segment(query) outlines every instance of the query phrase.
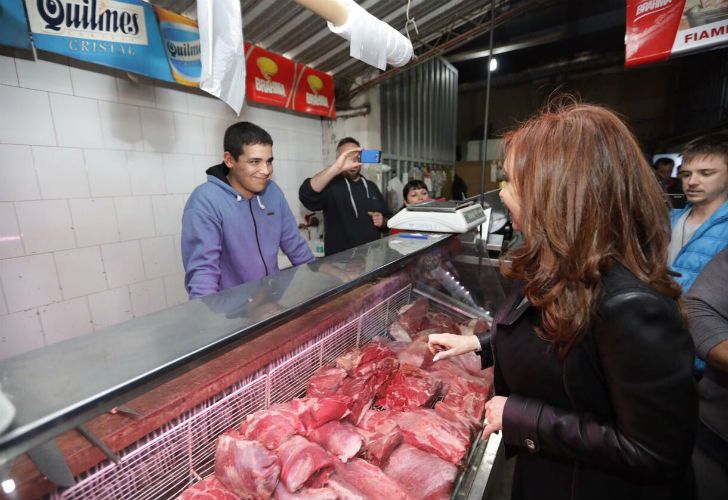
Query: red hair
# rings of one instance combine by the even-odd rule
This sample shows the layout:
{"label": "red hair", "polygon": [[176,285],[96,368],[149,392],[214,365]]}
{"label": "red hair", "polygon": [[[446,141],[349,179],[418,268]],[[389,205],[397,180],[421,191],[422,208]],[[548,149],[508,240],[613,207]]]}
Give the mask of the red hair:
{"label": "red hair", "polygon": [[510,177],[521,203],[521,223],[525,244],[510,253],[512,267],[500,266],[505,276],[525,280],[525,295],[541,312],[541,327],[537,332],[539,336],[559,346],[562,355],[566,354],[580,332],[588,329],[599,292],[602,274],[609,270],[613,259],[620,262],[639,279],[660,293],[674,299],[680,296],[680,288],[668,274],[669,221],[667,204],[653,173],[628,127],[611,111],[600,106],[572,103],[558,104],[540,113],[506,136],[504,141]]}

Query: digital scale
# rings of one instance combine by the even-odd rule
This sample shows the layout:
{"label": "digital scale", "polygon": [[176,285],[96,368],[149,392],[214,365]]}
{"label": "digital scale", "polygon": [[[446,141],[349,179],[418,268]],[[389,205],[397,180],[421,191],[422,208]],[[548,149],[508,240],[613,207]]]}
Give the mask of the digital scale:
{"label": "digital scale", "polygon": [[407,206],[388,220],[388,228],[410,231],[419,231],[453,233],[465,233],[485,222],[488,217],[480,205],[471,200],[457,201],[437,201],[433,200]]}

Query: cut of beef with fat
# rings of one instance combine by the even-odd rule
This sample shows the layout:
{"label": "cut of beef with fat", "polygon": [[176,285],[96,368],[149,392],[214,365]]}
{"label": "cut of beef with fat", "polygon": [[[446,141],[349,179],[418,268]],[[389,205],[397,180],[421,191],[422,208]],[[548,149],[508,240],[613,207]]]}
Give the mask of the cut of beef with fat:
{"label": "cut of beef with fat", "polygon": [[243,439],[236,431],[230,431],[218,437],[215,459],[215,475],[225,488],[240,497],[254,500],[270,498],[277,484],[281,468],[278,457],[256,442]]}
{"label": "cut of beef with fat", "polygon": [[421,298],[413,303],[404,306],[398,311],[399,313],[398,321],[410,334],[414,334],[420,331],[430,306],[429,301],[425,298]]}
{"label": "cut of beef with fat", "polygon": [[327,480],[327,487],[333,490],[337,495],[338,499],[343,500],[371,500],[370,498],[339,476],[334,476]]}
{"label": "cut of beef with fat", "polygon": [[410,365],[402,365],[393,375],[387,385],[383,396],[377,400],[377,405],[390,410],[401,410],[429,405],[437,396],[442,383],[425,371]]}
{"label": "cut of beef with fat", "polygon": [[402,431],[404,442],[427,452],[432,453],[449,462],[458,465],[463,459],[469,446],[471,428],[463,423],[448,420],[440,416],[432,409],[419,408],[395,414],[394,418]]}
{"label": "cut of beef with fat", "polygon": [[402,443],[403,439],[402,433],[396,423],[392,422],[393,426],[382,425],[374,431],[370,431],[362,428],[352,427],[361,437],[363,442],[364,456],[368,462],[378,466],[385,463],[394,450]]}
{"label": "cut of beef with fat", "polygon": [[279,447],[277,454],[281,464],[281,470],[280,477],[281,481],[289,492],[294,493],[304,485],[314,473],[323,468],[331,466],[334,459],[319,445],[309,441],[304,437],[296,435],[290,438]]}
{"label": "cut of beef with fat", "polygon": [[308,383],[307,396],[312,397],[320,397],[335,394],[347,375],[347,371],[341,368],[336,367],[324,366],[317,371],[311,378]]}
{"label": "cut of beef with fat", "polygon": [[385,385],[391,375],[391,371],[381,370],[366,377],[348,378],[342,383],[340,393],[352,397],[352,401],[349,407],[350,413],[346,419],[355,425],[357,425],[364,414],[370,407],[375,397]]}
{"label": "cut of beef with fat", "polygon": [[450,496],[453,485],[459,469],[451,463],[447,462],[436,456],[406,444],[403,444],[394,451],[387,466],[382,469],[388,476],[396,481],[415,498],[426,500],[447,500]]}
{"label": "cut of beef with fat", "polygon": [[304,431],[304,428],[299,419],[298,412],[292,408],[290,403],[286,403],[273,405],[267,410],[260,410],[250,415],[248,415],[241,425],[240,433],[248,439],[253,439],[261,443],[267,448],[271,450],[278,448],[280,444],[291,436]]}
{"label": "cut of beef with fat", "polygon": [[348,408],[352,400],[352,397],[342,394],[335,394],[318,398],[305,398],[295,399],[291,401],[291,406],[297,413],[300,421],[306,431],[316,428],[328,422],[338,420],[350,413]]}
{"label": "cut of beef with fat", "polygon": [[435,333],[448,333],[460,335],[461,331],[458,325],[454,319],[448,315],[440,312],[429,312],[420,326],[421,330],[434,330]]}
{"label": "cut of beef with fat", "polygon": [[362,493],[366,498],[375,499],[400,500],[414,500],[397,482],[386,475],[380,468],[365,461],[357,458],[345,464],[339,462],[335,464],[336,478],[340,477],[357,491]]}
{"label": "cut of beef with fat", "polygon": [[329,488],[304,488],[296,493],[289,493],[282,483],[279,483],[275,491],[275,500],[336,500],[339,498],[336,492]]}
{"label": "cut of beef with fat", "polygon": [[346,462],[351,458],[357,455],[362,447],[362,438],[351,426],[345,425],[337,421],[332,421],[309,432],[308,439],[319,444],[332,454],[338,457],[341,461]]}
{"label": "cut of beef with fat", "polygon": [[211,475],[182,492],[177,500],[239,500],[238,496],[225,488],[215,476]]}
{"label": "cut of beef with fat", "polygon": [[408,342],[412,341],[412,334],[398,321],[394,321],[389,329],[389,334],[395,341]]}

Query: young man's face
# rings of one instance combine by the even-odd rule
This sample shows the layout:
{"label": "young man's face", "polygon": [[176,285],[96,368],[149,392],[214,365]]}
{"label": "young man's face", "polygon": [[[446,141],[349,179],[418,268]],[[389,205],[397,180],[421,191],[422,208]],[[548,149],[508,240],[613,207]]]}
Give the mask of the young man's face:
{"label": "young man's face", "polygon": [[405,205],[409,205],[426,201],[429,199],[429,194],[427,188],[413,188],[408,191],[407,196],[405,201]]}
{"label": "young man's face", "polygon": [[224,160],[230,171],[228,175],[228,179],[232,187],[248,199],[252,198],[254,194],[256,194],[264,190],[273,172],[273,164],[272,145],[268,144],[257,144],[253,145],[244,145],[242,153],[235,160],[229,152],[225,152]]}
{"label": "young man's face", "polygon": [[[356,180],[359,176],[361,168],[361,164],[356,166],[342,172],[342,175],[351,180]],[[346,152],[350,150],[355,149],[359,146],[353,143],[346,143],[339,147],[337,153],[337,157]],[[359,161],[358,154],[355,162]]]}
{"label": "young man's face", "polygon": [[681,165],[679,175],[688,201],[696,205],[707,205],[717,201],[724,202],[728,197],[728,166],[719,156],[703,156],[695,159],[689,163]]}

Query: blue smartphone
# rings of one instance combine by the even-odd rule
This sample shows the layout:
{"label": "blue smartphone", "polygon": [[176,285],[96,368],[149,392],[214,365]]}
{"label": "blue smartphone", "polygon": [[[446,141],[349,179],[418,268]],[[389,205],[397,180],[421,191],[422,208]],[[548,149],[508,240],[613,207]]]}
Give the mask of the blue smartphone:
{"label": "blue smartphone", "polygon": [[369,163],[376,164],[381,162],[381,156],[382,152],[381,150],[367,149],[363,149],[360,153],[360,163]]}

